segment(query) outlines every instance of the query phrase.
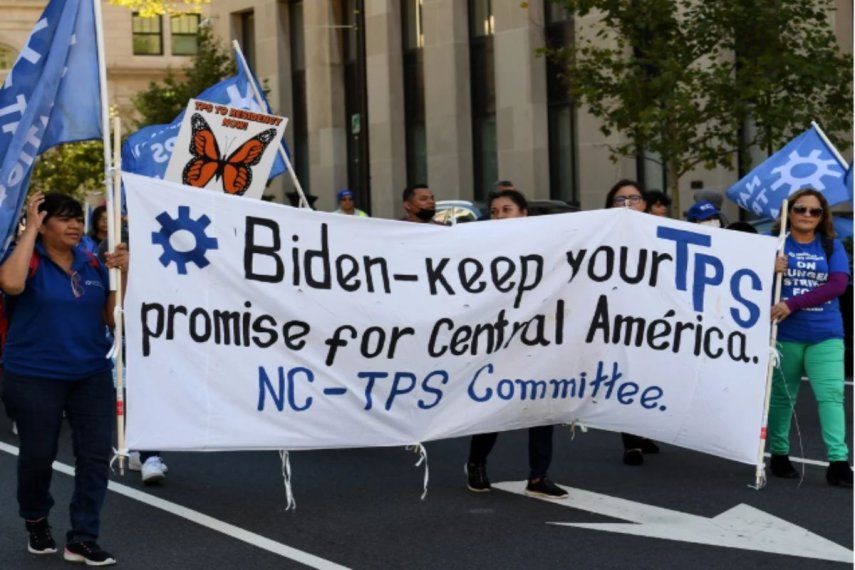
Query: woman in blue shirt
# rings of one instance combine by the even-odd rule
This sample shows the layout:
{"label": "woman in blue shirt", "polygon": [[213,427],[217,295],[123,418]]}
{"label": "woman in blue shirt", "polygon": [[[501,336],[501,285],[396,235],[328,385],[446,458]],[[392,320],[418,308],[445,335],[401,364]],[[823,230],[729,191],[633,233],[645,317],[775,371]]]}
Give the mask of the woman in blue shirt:
{"label": "woman in blue shirt", "polygon": [[[11,417],[16,419],[20,441],[17,494],[19,511],[29,533],[28,551],[37,555],[57,552],[46,517],[54,503],[49,490],[64,411],[71,427],[75,460],[75,486],[70,508],[71,525],[64,554],[66,560],[96,565],[114,564],[116,559],[97,545],[101,510],[106,493],[112,438],[114,395],[105,326],[112,326],[115,295],[110,293],[107,269],[96,257],[77,246],[83,233],[83,213],[80,204],[66,194],[35,195],[28,202],[26,227],[15,248],[0,265],[0,286],[5,294],[9,328],[4,353],[3,399]],[[128,250],[122,245],[108,257],[106,266],[128,270]]]}
{"label": "woman in blue shirt", "polygon": [[[789,202],[788,231],[783,254],[776,262],[776,271],[783,273],[781,301],[771,308],[771,318],[779,322],[778,335],[781,361],[773,380],[768,423],[768,439],[771,455],[770,468],[773,475],[786,478],[798,478],[798,473],[789,461],[789,435],[792,413],[803,374],[808,376],[818,404],[820,424],[829,462],[826,478],[829,485],[852,487],[853,479],[845,440],[844,383],[844,332],[838,297],[845,291],[849,277],[849,263],[844,249],[835,236],[828,202],[821,193],[813,189],[804,189],[792,194]],[[780,230],[780,220],[774,232]]]}

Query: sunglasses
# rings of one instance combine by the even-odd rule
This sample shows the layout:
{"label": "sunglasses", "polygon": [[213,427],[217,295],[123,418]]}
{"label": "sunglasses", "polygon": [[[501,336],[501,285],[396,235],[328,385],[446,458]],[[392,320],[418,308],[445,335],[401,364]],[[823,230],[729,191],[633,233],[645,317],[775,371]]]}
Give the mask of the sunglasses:
{"label": "sunglasses", "polygon": [[76,271],[71,274],[70,279],[72,292],[75,298],[79,298],[83,296],[84,292],[81,280],[80,274]]}
{"label": "sunglasses", "polygon": [[823,208],[808,208],[807,206],[799,204],[792,207],[792,212],[801,215],[807,215],[811,217],[821,217],[823,213]]}

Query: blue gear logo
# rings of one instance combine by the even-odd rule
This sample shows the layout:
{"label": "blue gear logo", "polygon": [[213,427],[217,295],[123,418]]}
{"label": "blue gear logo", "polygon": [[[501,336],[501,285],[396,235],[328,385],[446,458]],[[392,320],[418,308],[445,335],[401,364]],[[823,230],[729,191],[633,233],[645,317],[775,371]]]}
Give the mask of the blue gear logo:
{"label": "blue gear logo", "polygon": [[[187,263],[193,263],[201,269],[207,266],[210,262],[205,256],[206,252],[218,248],[218,240],[209,236],[204,232],[211,222],[207,215],[203,215],[195,220],[190,217],[190,208],[186,206],[179,206],[177,218],[172,218],[166,210],[155,218],[160,223],[161,229],[152,233],[152,243],[161,246],[164,250],[158,261],[166,268],[171,262],[175,263],[179,274],[187,275]],[[193,247],[180,251],[175,248],[171,241],[174,234],[182,230],[188,232],[194,239]]]}

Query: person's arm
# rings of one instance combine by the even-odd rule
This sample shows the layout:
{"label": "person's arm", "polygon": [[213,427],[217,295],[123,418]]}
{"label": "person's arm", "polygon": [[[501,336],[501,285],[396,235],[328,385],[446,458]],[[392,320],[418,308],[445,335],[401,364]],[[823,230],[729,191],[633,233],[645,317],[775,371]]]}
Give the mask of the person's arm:
{"label": "person's arm", "polygon": [[784,301],[791,312],[793,312],[807,308],[819,306],[831,300],[840,296],[845,292],[848,282],[848,274],[841,272],[834,272],[829,274],[828,281],[812,290],[793,297]]}
{"label": "person's arm", "polygon": [[16,248],[0,266],[0,289],[10,295],[17,295],[23,292],[26,286],[26,281],[28,277],[30,264],[39,230],[47,212],[38,212],[39,207],[44,200],[44,196],[41,192],[37,192],[30,198],[27,208],[27,222],[25,230],[20,237]]}

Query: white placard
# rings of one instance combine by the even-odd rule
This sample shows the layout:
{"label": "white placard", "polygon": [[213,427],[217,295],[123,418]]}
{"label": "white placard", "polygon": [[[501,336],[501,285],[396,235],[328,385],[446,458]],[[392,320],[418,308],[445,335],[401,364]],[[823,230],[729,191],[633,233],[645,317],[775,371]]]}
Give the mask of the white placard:
{"label": "white placard", "polygon": [[173,152],[164,179],[193,187],[210,189],[228,194],[258,198],[262,196],[279,147],[287,122],[286,118],[254,111],[191,99],[185,112]]}
{"label": "white placard", "polygon": [[575,421],[610,430],[625,431],[747,463],[756,461],[768,354],[770,292],[776,242],[772,238],[693,225],[621,209],[464,224],[451,228],[378,219],[358,219],[185,190],[171,183],[128,175],[132,261],[126,310],[128,338],[128,448],[165,450],[306,449],[401,445],[477,433]]}

